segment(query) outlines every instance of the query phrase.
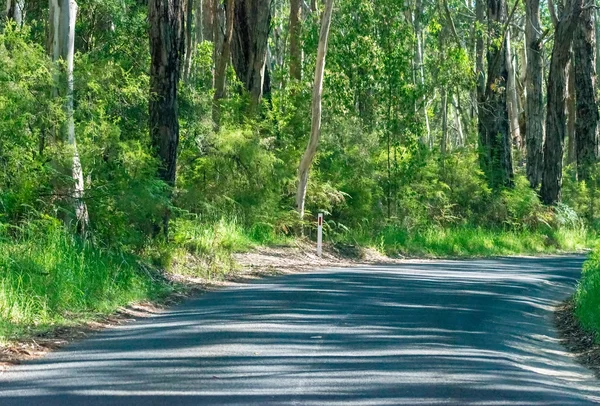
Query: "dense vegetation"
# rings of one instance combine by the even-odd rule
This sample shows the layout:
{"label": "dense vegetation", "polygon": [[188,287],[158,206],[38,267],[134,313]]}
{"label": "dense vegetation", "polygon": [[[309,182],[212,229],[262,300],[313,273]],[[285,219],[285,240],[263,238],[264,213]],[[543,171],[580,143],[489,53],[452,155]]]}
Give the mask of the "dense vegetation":
{"label": "dense vegetation", "polygon": [[[159,275],[188,253],[203,257],[201,269],[190,270],[213,276],[228,266],[230,253],[305,235],[313,237],[316,212],[326,212],[326,238],[330,243],[370,246],[392,255],[468,256],[558,252],[590,246],[598,228],[597,110],[595,80],[595,11],[578,0],[566,0],[557,10],[502,0],[476,1],[335,0],[329,32],[321,28],[321,11],[332,3],[275,0],[79,0],[77,13],[75,0],[9,0],[0,28],[0,341],[21,333],[24,326],[46,326],[109,311],[130,301],[162,295],[170,289]],[[318,64],[325,63],[321,114],[315,115],[314,79]],[[298,192],[300,162],[308,162],[306,193]],[[310,137],[315,143],[316,157],[305,151]],[[573,44],[574,56],[563,54]]]}

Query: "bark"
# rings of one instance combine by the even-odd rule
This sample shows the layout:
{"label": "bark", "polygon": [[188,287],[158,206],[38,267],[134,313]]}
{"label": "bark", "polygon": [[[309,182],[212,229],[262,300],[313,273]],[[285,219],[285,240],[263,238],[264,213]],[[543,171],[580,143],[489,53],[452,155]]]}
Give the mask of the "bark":
{"label": "bark", "polygon": [[202,2],[202,24],[203,40],[213,42],[213,26],[216,9],[215,11],[213,5],[213,0],[197,0]]}
{"label": "bark", "polygon": [[552,4],[549,4],[553,18],[556,22],[554,43],[550,63],[547,88],[546,138],[544,144],[544,161],[542,179],[542,185],[540,193],[542,202],[548,205],[557,203],[560,199],[562,180],[562,165],[566,127],[565,109],[567,70],[570,58],[570,49],[574,33],[582,7],[582,0],[567,0],[559,19],[556,15]]}
{"label": "bark", "polygon": [[442,158],[446,156],[448,145],[448,96],[447,92],[446,87],[442,88],[441,102],[442,124],[442,128],[441,149],[440,147]]}
{"label": "bark", "polygon": [[589,181],[591,177],[591,169],[597,158],[598,148],[598,105],[595,92],[596,78],[596,57],[595,48],[596,44],[595,31],[595,12],[593,8],[588,8],[582,13],[574,35],[573,49],[574,53],[575,77],[576,111],[577,117],[575,127],[577,170],[579,180]]}
{"label": "bark", "polygon": [[25,13],[25,0],[6,0],[6,7],[5,11],[8,18],[13,20],[17,25],[19,27],[23,26],[23,22]]}
{"label": "bark", "polygon": [[290,0],[289,32],[290,38],[290,76],[292,79],[301,80],[302,74],[302,46],[300,37],[301,33],[300,27],[301,15],[301,2],[304,0]]}
{"label": "bark", "polygon": [[306,192],[309,174],[317,150],[321,129],[321,121],[323,81],[330,26],[333,8],[333,0],[326,0],[325,5],[325,10],[322,18],[316,63],[313,89],[312,100],[312,121],[310,139],[306,150],[299,167],[298,175],[299,179],[296,200],[297,208],[300,218],[304,218]]}
{"label": "bark", "polygon": [[454,109],[455,114],[454,115],[455,123],[457,130],[457,141],[456,146],[461,147],[465,146],[465,139],[462,121],[463,116],[462,111],[460,107],[460,100],[458,94],[454,94],[452,100],[452,105]]}
{"label": "bark", "polygon": [[185,56],[184,60],[182,77],[184,82],[189,83],[191,76],[191,71],[193,60],[194,55],[196,50],[195,34],[193,25],[194,21],[194,2],[199,0],[187,0],[186,8],[185,13],[186,17],[185,40]]}
{"label": "bark", "polygon": [[51,25],[53,30],[52,59],[56,62],[62,61],[62,71],[57,82],[59,86],[54,92],[55,96],[64,95],[66,100],[64,107],[66,121],[62,131],[72,154],[71,163],[71,174],[73,181],[73,187],[72,194],[78,231],[84,235],[89,224],[89,217],[87,207],[83,199],[85,192],[83,173],[75,136],[74,109],[74,99],[73,95],[74,85],[74,78],[73,74],[74,64],[75,29],[78,7],[75,0],[52,0],[51,7]]}
{"label": "bark", "polygon": [[[171,186],[175,185],[176,174],[177,152],[179,141],[178,102],[178,83],[180,78],[182,61],[185,49],[185,0],[149,0],[150,42],[151,61],[150,80],[149,126],[152,144],[160,164],[158,172],[159,177]],[[168,231],[169,212],[165,212],[163,220],[163,231],[166,235]]]}
{"label": "bark", "polygon": [[521,145],[521,135],[519,123],[519,105],[517,97],[516,72],[510,39],[510,32],[508,32],[506,38],[506,61],[508,77],[507,80],[507,100],[510,132],[513,143],[519,149]]}
{"label": "bark", "polygon": [[[417,74],[417,84],[423,89],[425,86],[425,78],[423,58],[423,33],[421,21],[421,17],[423,13],[423,4],[422,0],[416,0],[414,12],[412,16],[414,32],[415,33],[416,41],[414,51],[414,63]],[[427,112],[427,101],[424,95],[418,99],[418,109],[424,120],[425,126],[424,144],[428,144],[431,148],[433,140],[432,141],[429,119]]]}
{"label": "bark", "polygon": [[567,130],[566,134],[567,140],[567,164],[570,164],[576,161],[576,149],[575,147],[576,143],[575,130],[576,116],[577,114],[576,109],[575,82],[575,71],[573,57],[573,53],[571,53],[571,61],[567,70],[568,74],[567,81],[567,96],[566,100],[567,112]]}
{"label": "bark", "polygon": [[488,69],[484,95],[479,105],[479,121],[480,161],[490,187],[495,188],[513,185],[512,145],[510,134],[506,88],[508,79],[507,62],[507,41],[502,30],[507,20],[506,0],[488,0],[488,31],[490,38],[487,55]]}
{"label": "bark", "polygon": [[250,95],[250,111],[255,113],[263,96],[263,89],[270,90],[270,85],[267,72],[265,72],[268,46],[268,39],[271,17],[270,9],[272,0],[235,0],[234,21],[234,36],[231,47],[233,64],[238,78]]}
{"label": "bark", "polygon": [[222,50],[218,59],[215,74],[215,92],[213,102],[213,121],[215,125],[215,129],[218,130],[220,125],[220,116],[221,110],[220,101],[225,95],[226,69],[231,57],[231,43],[233,35],[234,19],[234,10],[235,4],[234,0],[227,0],[226,9],[226,31],[224,40],[222,46]]}
{"label": "bark", "polygon": [[539,0],[526,0],[526,22],[527,64],[526,87],[527,91],[526,110],[526,139],[527,161],[526,167],[527,177],[533,190],[540,186],[543,167],[543,144],[545,136],[543,96],[542,84],[543,80],[543,53],[542,32],[540,16],[540,7]]}

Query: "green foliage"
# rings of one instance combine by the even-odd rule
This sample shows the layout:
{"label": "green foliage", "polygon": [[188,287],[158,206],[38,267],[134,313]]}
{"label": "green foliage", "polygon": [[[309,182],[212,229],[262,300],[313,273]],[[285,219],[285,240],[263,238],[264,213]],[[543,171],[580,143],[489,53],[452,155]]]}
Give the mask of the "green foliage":
{"label": "green foliage", "polygon": [[[142,267],[143,260],[168,271],[218,278],[234,267],[233,255],[263,244],[286,244],[301,231],[313,238],[317,212],[326,212],[326,234],[331,241],[372,246],[391,255],[468,256],[554,252],[583,248],[599,225],[597,185],[598,167],[589,182],[578,182],[571,166],[565,170],[564,203],[551,208],[544,207],[523,176],[523,165],[518,165],[514,189],[491,190],[479,166],[473,96],[474,84],[472,35],[487,28],[473,25],[470,11],[454,13],[467,5],[457,0],[448,0],[460,38],[455,38],[444,10],[428,2],[414,17],[398,0],[339,0],[333,16],[324,81],[322,129],[318,151],[309,179],[304,220],[296,212],[297,170],[311,131],[311,97],[321,13],[309,13],[302,24],[303,80],[289,78],[288,2],[274,2],[268,68],[271,84],[257,115],[248,114],[248,97],[232,66],[228,66],[226,96],[221,102],[221,126],[216,132],[212,120],[215,45],[208,41],[197,41],[189,76],[179,86],[180,139],[176,184],[172,188],[157,178],[158,164],[149,136],[148,115],[150,60],[146,3],[132,0],[80,0],[76,36],[74,92],[76,137],[85,180],[85,199],[91,219],[85,242],[75,238],[67,220],[73,213],[71,162],[74,149],[66,146],[59,131],[65,123],[64,100],[56,95],[57,67],[46,54],[47,3],[27,2],[27,22],[23,29],[3,22],[0,38],[0,266],[0,309],[5,333],[30,324],[46,325],[66,322],[70,315],[108,311],[123,303],[156,294],[165,287]],[[156,234],[166,212],[171,218],[169,238]],[[442,93],[448,95],[448,120],[443,120]],[[441,143],[444,121],[448,137],[443,154]],[[416,61],[419,43],[424,51],[422,64]],[[414,31],[417,21],[425,32],[420,36]]]}
{"label": "green foliage", "polygon": [[26,331],[40,331],[57,324],[76,323],[95,314],[108,313],[133,301],[159,296],[168,291],[167,286],[133,256],[96,248],[90,244],[79,241],[67,233],[57,220],[45,216],[36,220],[31,220],[16,229],[6,227],[0,231],[0,308],[0,342],[8,340],[15,334],[22,334]]}
{"label": "green foliage", "polygon": [[596,334],[597,340],[600,332],[600,247],[596,247],[587,260],[584,265],[581,279],[579,282],[577,290],[574,298],[575,302],[575,313],[584,329]]}

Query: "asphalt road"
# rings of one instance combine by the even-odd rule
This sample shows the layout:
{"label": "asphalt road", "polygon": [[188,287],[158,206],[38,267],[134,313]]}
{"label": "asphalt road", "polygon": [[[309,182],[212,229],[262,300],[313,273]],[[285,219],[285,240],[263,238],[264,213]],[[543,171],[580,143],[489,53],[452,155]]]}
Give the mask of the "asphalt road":
{"label": "asphalt road", "polygon": [[27,363],[0,376],[0,405],[267,405],[419,405],[423,404],[562,405],[600,403],[600,385],[586,369],[577,365],[558,343],[552,324],[552,306],[572,293],[581,268],[582,257],[532,258],[464,261],[412,262],[396,266],[338,269],[264,279],[248,285],[209,293],[155,317],[105,331],[36,362]]}

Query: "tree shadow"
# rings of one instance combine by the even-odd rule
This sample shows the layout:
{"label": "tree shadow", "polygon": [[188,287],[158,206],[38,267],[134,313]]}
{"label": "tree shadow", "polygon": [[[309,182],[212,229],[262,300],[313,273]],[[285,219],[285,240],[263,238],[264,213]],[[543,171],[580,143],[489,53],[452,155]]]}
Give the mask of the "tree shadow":
{"label": "tree shadow", "polygon": [[600,389],[589,372],[576,364],[561,346],[551,325],[553,306],[572,290],[581,269],[582,258],[508,258],[474,261],[409,262],[400,265],[331,270],[264,279],[241,287],[206,294],[158,316],[99,333],[91,339],[17,368],[0,377],[0,405],[72,404],[103,405],[128,404],[241,404],[245,405],[288,404],[457,404],[524,404],[563,405],[593,403],[600,400]]}

